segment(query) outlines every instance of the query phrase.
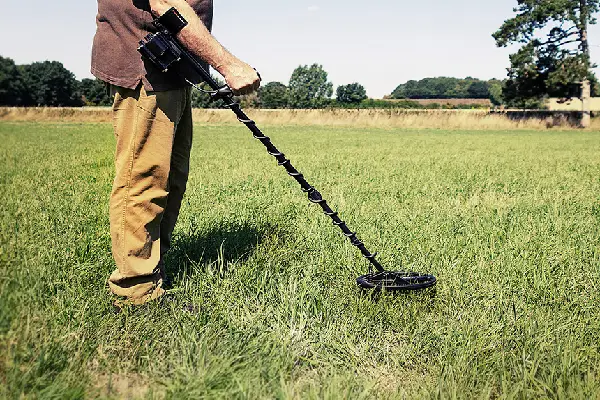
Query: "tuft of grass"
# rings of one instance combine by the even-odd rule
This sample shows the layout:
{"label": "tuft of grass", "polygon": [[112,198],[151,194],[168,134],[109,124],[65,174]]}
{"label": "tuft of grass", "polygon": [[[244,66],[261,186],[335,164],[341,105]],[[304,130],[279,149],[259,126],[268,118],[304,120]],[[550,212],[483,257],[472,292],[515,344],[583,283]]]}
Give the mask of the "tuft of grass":
{"label": "tuft of grass", "polygon": [[452,398],[475,397],[516,398],[595,398],[600,397],[599,304],[600,275],[600,138],[597,132],[401,130],[372,128],[273,126],[265,130],[373,251],[380,250],[382,263],[389,268],[407,268],[434,273],[440,281],[435,291],[403,295],[363,296],[353,280],[367,269],[365,262],[265,151],[242,126],[196,126],[189,186],[167,263],[176,291],[161,301],[116,312],[104,282],[112,269],[107,205],[113,174],[113,138],[110,124],[0,122],[0,398]]}

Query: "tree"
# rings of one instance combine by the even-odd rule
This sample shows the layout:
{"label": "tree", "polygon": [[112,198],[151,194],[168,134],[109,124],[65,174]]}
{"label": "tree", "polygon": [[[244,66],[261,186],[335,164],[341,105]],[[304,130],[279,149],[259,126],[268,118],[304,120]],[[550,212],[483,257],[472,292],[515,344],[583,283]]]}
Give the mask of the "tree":
{"label": "tree", "polygon": [[0,105],[5,106],[14,106],[23,105],[26,97],[26,88],[19,70],[12,59],[0,56]]}
{"label": "tree", "polygon": [[291,108],[323,108],[328,102],[333,93],[333,87],[332,83],[327,81],[328,75],[323,69],[321,65],[314,64],[309,67],[308,65],[297,67],[293,72],[289,82],[288,103]]}
{"label": "tree", "polygon": [[260,108],[260,101],[257,93],[255,92],[251,92],[251,93],[244,95],[238,96],[237,95],[236,100],[240,105],[243,109],[250,108]]}
{"label": "tree", "polygon": [[336,98],[338,102],[343,103],[359,103],[367,98],[366,91],[362,85],[358,83],[351,83],[353,84],[343,85],[339,86],[336,91]]}
{"label": "tree", "polygon": [[260,102],[262,108],[273,109],[287,108],[288,92],[288,88],[283,84],[279,82],[269,82],[260,88],[258,93]]}
{"label": "tree", "polygon": [[85,105],[102,106],[108,106],[112,104],[112,100],[107,90],[106,84],[102,81],[98,79],[90,79],[86,78],[81,81],[79,86],[82,99]]}
{"label": "tree", "polygon": [[[194,88],[192,91],[192,97],[191,102],[193,108],[226,108],[224,101],[220,99],[215,101],[212,100],[210,94],[204,92]],[[198,85],[202,90],[207,91],[212,91],[211,87],[206,83],[204,82]],[[217,83],[220,88],[226,83],[221,79],[212,75],[212,77]]]}
{"label": "tree", "polygon": [[[508,71],[508,78],[503,95],[509,105],[524,106],[542,102],[546,96],[570,97],[579,91],[580,84],[583,93],[589,92],[590,80],[595,80],[591,68],[587,32],[588,25],[597,23],[593,15],[598,12],[600,0],[517,0],[518,6],[513,10],[518,14],[505,22],[493,36],[498,46],[503,47],[516,43],[523,44],[518,51],[510,56],[511,66]],[[584,114],[583,125],[589,124],[589,109]],[[586,104],[589,99],[583,99]]]}
{"label": "tree", "polygon": [[78,91],[78,83],[73,73],[66,69],[60,62],[54,61],[46,61],[44,62],[37,62],[19,67],[27,88],[29,105],[44,106],[78,106],[82,105],[81,96]]}
{"label": "tree", "polygon": [[493,79],[488,82],[489,99],[492,103],[497,106],[503,104],[503,99],[502,94],[504,83],[499,80]]}

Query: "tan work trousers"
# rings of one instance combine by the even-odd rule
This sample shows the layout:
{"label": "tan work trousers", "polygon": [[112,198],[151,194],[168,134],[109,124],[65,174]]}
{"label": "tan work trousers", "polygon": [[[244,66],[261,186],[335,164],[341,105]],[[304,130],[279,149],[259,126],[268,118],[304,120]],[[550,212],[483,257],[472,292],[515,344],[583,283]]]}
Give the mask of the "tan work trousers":
{"label": "tan work trousers", "polygon": [[163,294],[164,267],[163,256],[170,247],[171,237],[179,212],[189,173],[189,159],[192,142],[191,92],[189,88],[158,92],[148,92],[140,85],[136,90],[112,86],[114,95],[113,114],[114,133],[116,138],[115,167],[116,173],[110,198],[110,227],[112,242],[112,252],[117,268],[108,279],[109,287],[114,294],[126,297],[136,305],[158,297]]}

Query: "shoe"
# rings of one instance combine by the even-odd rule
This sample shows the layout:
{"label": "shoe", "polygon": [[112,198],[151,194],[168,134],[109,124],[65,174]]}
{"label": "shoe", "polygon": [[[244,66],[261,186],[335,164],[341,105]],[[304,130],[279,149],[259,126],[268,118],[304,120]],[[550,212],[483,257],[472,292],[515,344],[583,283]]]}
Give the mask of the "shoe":
{"label": "shoe", "polygon": [[129,306],[138,306],[158,299],[165,295],[166,293],[165,289],[162,288],[162,285],[157,286],[149,293],[139,297],[129,297],[118,299],[113,302],[113,305],[118,308],[121,308]]}

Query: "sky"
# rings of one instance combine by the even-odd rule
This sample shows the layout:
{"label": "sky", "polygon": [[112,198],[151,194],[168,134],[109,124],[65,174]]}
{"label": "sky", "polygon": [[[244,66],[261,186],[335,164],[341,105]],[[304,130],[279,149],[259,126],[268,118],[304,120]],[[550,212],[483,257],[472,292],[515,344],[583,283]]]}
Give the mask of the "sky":
{"label": "sky", "polygon": [[[508,18],[512,17],[517,0],[328,0],[287,1],[279,0],[214,0],[215,13],[213,34],[232,53],[257,69],[265,82],[278,81],[287,84],[294,69],[300,65],[321,64],[335,87],[355,82],[362,83],[369,97],[380,98],[392,92],[398,84],[433,76],[473,77],[482,79],[505,78],[509,60],[507,56],[517,48],[497,48],[491,34]],[[90,77],[89,67],[92,41],[95,31],[96,2],[80,0],[27,0],[15,1],[3,0],[3,10],[0,16],[0,55],[11,58],[18,64],[47,60],[60,61],[80,79]],[[600,64],[600,26],[591,26],[589,34],[592,61]]]}

